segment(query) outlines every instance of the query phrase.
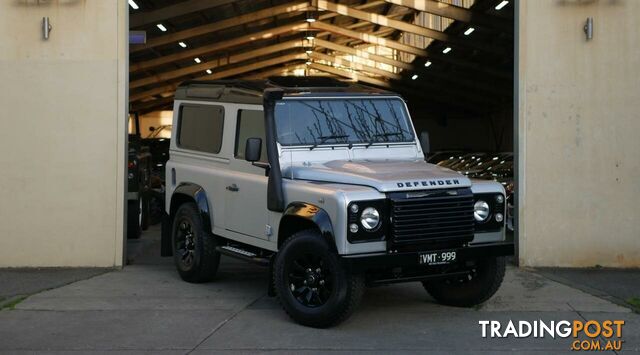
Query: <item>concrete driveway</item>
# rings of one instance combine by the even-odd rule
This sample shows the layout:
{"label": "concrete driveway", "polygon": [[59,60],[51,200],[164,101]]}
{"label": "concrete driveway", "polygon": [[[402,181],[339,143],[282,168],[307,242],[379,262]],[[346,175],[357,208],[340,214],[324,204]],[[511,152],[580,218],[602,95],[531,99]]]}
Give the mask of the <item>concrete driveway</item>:
{"label": "concrete driveway", "polygon": [[381,287],[369,289],[361,306],[350,320],[334,328],[321,330],[299,326],[288,319],[275,300],[266,296],[267,273],[265,269],[228,258],[223,259],[218,279],[211,283],[196,285],[182,282],[174,271],[171,260],[142,255],[134,265],[30,296],[13,309],[0,311],[0,353],[35,352],[72,353],[199,353],[226,352],[253,353],[262,352],[293,353],[422,353],[481,352],[494,353],[499,351],[538,352],[570,352],[571,339],[533,338],[490,339],[481,337],[479,320],[529,320],[622,319],[626,322],[623,332],[623,350],[640,352],[640,316],[622,307],[530,272],[510,268],[505,282],[496,296],[483,306],[475,309],[462,309],[441,306],[435,303],[417,283]]}

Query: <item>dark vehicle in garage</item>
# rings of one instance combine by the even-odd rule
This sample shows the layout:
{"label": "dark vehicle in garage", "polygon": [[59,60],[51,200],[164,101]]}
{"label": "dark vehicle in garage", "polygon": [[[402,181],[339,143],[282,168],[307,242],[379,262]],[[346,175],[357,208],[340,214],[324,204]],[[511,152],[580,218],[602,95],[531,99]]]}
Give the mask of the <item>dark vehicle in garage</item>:
{"label": "dark vehicle in garage", "polygon": [[471,178],[496,181],[500,183],[504,186],[507,196],[507,227],[510,231],[514,231],[514,176],[513,153],[509,152],[495,153],[478,152],[472,153],[457,153],[450,152],[438,152],[429,158],[429,162],[455,170]]}
{"label": "dark vehicle in garage", "polygon": [[142,230],[147,230],[149,223],[149,193],[151,177],[151,156],[147,147],[143,146],[137,135],[130,134],[129,137],[129,146],[127,167],[128,171],[127,175],[128,179],[127,206],[127,237],[130,239],[136,239],[140,237]]}
{"label": "dark vehicle in garage", "polygon": [[152,171],[164,182],[165,176],[165,167],[166,163],[169,158],[169,149],[172,129],[172,125],[163,125],[158,127],[149,127],[150,134],[142,140],[142,144],[148,146],[152,157],[153,163]]}

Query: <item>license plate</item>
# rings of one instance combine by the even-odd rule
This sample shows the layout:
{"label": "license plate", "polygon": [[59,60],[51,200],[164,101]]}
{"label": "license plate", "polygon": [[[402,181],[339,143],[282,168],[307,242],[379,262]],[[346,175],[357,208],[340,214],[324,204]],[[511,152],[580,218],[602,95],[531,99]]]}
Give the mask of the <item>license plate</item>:
{"label": "license plate", "polygon": [[441,265],[453,263],[457,260],[457,255],[455,250],[446,250],[444,251],[421,253],[418,255],[419,259],[419,264],[424,265]]}

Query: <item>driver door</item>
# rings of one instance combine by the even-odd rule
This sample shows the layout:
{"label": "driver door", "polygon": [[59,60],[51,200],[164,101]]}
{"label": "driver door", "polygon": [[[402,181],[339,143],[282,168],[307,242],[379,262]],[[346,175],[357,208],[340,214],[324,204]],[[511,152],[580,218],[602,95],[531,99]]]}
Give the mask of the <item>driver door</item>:
{"label": "driver door", "polygon": [[267,196],[267,185],[268,179],[263,168],[254,166],[245,160],[244,152],[246,140],[253,137],[262,139],[261,163],[267,161],[263,110],[248,110],[240,109],[237,114],[236,137],[234,156],[229,163],[233,173],[226,178],[226,189],[225,193],[226,209],[226,230],[261,239],[270,239],[266,232],[268,221]]}

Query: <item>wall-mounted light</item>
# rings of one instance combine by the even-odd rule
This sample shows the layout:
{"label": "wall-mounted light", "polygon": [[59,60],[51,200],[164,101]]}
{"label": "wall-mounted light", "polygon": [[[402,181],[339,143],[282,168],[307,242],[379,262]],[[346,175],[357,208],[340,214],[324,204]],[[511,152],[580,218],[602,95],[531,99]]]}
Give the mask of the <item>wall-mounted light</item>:
{"label": "wall-mounted light", "polygon": [[212,70],[211,69],[207,69],[206,72],[207,74],[211,75],[212,74]]}
{"label": "wall-mounted light", "polygon": [[184,42],[180,42],[178,43],[180,47],[185,48],[187,47],[187,44]]}
{"label": "wall-mounted light", "polygon": [[475,28],[471,27],[469,27],[464,33],[464,35],[468,36],[469,35],[475,31]]}
{"label": "wall-mounted light", "polygon": [[586,21],[584,26],[584,30],[586,37],[587,41],[593,39],[593,32],[594,26],[593,21],[593,17],[588,17]]}
{"label": "wall-mounted light", "polygon": [[140,8],[139,7],[135,1],[133,0],[128,0],[128,4],[130,5],[132,9],[136,10]]}
{"label": "wall-mounted light", "polygon": [[201,59],[197,57],[193,59],[195,60],[194,61],[199,64],[200,62],[201,64]]}
{"label": "wall-mounted light", "polygon": [[447,47],[441,52],[445,54],[446,54],[450,52],[451,52],[452,48],[451,47]]}
{"label": "wall-mounted light", "polygon": [[50,23],[49,17],[43,17],[42,22],[42,26],[43,38],[44,40],[48,40],[50,36],[50,32],[52,31],[52,26]]}
{"label": "wall-mounted light", "polygon": [[412,80],[416,80],[419,76],[416,74],[414,74],[411,78]]}
{"label": "wall-mounted light", "polygon": [[432,62],[430,61],[426,61],[428,62],[425,62],[424,66],[426,67],[430,67],[432,64]]}
{"label": "wall-mounted light", "polygon": [[163,32],[166,32],[167,30],[167,28],[162,24],[160,23],[156,25],[158,29],[159,29]]}

